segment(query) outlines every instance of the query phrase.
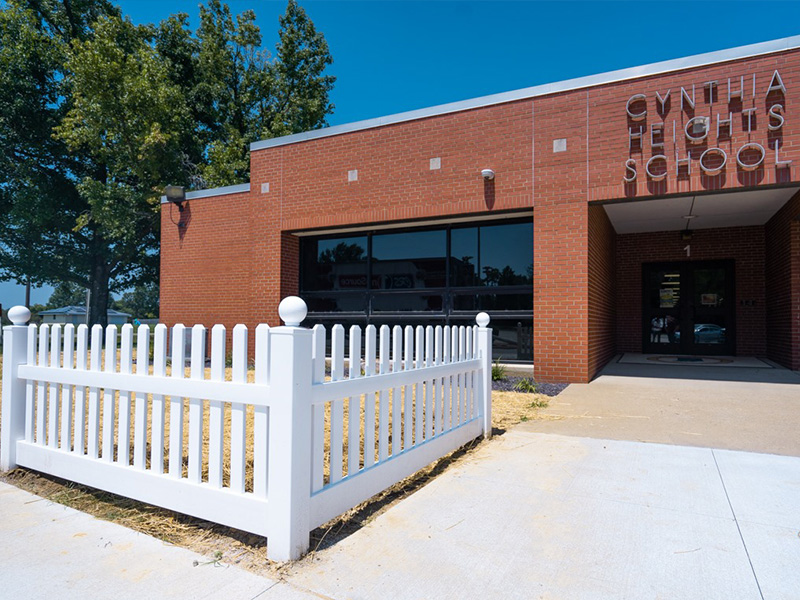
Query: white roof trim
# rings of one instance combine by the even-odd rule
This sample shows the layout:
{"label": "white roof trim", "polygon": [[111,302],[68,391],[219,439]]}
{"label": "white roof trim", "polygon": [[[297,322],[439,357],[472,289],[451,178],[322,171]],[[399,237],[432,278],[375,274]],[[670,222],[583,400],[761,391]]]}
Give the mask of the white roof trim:
{"label": "white roof trim", "polygon": [[794,49],[800,47],[800,35],[791,37],[665,61],[552,83],[435,106],[296,134],[254,142],[250,146],[251,151],[280,146],[424,118],[573,90],[697,67]]}
{"label": "white roof trim", "polygon": [[[244,183],[246,184],[241,184],[209,189],[194,191],[190,191],[185,194],[187,200],[212,197],[241,193],[245,193],[250,191],[250,183]],[[161,196],[161,203],[163,204],[168,202],[166,196]]]}

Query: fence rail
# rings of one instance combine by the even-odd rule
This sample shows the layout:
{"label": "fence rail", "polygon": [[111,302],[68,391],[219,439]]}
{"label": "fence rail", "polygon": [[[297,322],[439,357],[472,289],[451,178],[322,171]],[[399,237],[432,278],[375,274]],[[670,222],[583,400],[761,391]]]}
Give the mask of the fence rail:
{"label": "fence rail", "polygon": [[84,326],[25,325],[31,313],[19,306],[8,312],[14,325],[5,328],[0,466],[4,471],[18,465],[268,537],[270,557],[277,560],[297,559],[308,549],[309,531],[477,437],[491,434],[491,332],[486,314],[479,315],[477,327],[350,327],[348,356],[344,356],[345,329],[339,324],[331,329],[330,375],[326,375],[326,330],[318,325],[312,330],[299,327],[307,311],[301,299],[290,296],[278,309],[287,326],[271,328],[262,324],[255,328],[254,370],[248,370],[248,329],[241,324],[233,328],[229,368],[224,325],[211,328],[211,354],[206,361],[206,327],[192,326],[188,368],[184,340],[189,332],[182,324],[172,328],[171,356],[167,357],[167,327],[157,325],[151,339],[150,328]]}

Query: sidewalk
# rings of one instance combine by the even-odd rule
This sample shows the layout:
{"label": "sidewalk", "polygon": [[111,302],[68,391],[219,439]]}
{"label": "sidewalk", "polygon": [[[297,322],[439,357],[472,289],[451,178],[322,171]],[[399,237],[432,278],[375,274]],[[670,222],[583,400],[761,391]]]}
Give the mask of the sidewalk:
{"label": "sidewalk", "polygon": [[0,483],[0,539],[3,543],[0,559],[0,596],[6,598],[75,600],[112,598],[116,600],[224,598],[228,599],[303,600],[319,598],[292,589],[287,585],[232,567],[216,565],[208,559],[184,549],[166,544],[154,538],[43,499],[4,483]]}
{"label": "sidewalk", "polygon": [[720,450],[530,433],[516,429],[495,440],[344,541],[298,565],[288,577],[292,583],[338,599],[500,598],[504,599],[686,599],[721,600],[796,599],[800,583],[800,458]]}
{"label": "sidewalk", "polygon": [[756,369],[733,367],[627,364],[611,361],[594,381],[587,384],[573,384],[550,401],[550,406],[539,413],[546,418],[529,421],[518,426],[521,430],[572,436],[649,442],[795,456],[800,455],[800,374],[780,367]]}
{"label": "sidewalk", "polygon": [[800,457],[793,457],[625,441],[613,441],[528,432],[517,428],[494,440],[348,538],[289,567],[285,582],[277,582],[230,567],[191,566],[197,555],[0,484],[0,534],[5,543],[0,565],[0,588],[8,597],[31,598],[212,598],[437,599],[489,598],[608,599],[796,599],[800,583]]}

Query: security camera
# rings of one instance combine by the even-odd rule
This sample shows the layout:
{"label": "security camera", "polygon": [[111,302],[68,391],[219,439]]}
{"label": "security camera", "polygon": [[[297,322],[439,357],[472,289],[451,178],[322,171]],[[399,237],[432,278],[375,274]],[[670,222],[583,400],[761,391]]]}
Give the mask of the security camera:
{"label": "security camera", "polygon": [[481,172],[482,177],[486,180],[493,180],[495,176],[495,172],[491,169],[483,169]]}

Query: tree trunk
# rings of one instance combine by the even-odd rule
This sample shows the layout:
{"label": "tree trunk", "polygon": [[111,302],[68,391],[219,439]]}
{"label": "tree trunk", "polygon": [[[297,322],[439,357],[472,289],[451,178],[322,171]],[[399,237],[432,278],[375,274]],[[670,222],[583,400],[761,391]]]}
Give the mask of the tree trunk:
{"label": "tree trunk", "polygon": [[109,268],[102,256],[96,255],[90,276],[90,293],[88,322],[89,326],[96,324],[100,324],[105,328],[108,324],[108,317],[107,313],[109,300]]}

